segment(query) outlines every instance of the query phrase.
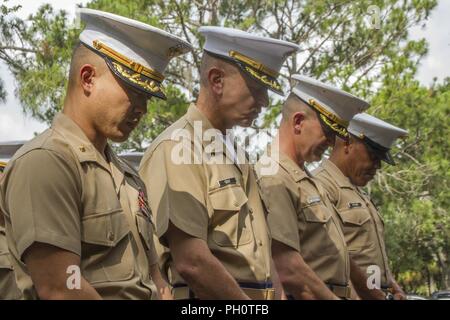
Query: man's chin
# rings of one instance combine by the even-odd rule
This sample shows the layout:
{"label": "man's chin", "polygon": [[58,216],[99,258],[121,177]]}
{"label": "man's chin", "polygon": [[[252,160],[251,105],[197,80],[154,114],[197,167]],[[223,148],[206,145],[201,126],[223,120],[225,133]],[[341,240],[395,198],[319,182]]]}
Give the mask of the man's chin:
{"label": "man's chin", "polygon": [[370,178],[363,178],[356,181],[352,181],[352,183],[358,187],[361,187],[362,188],[366,186],[373,178],[372,176],[372,178],[368,179]]}
{"label": "man's chin", "polygon": [[374,179],[374,176],[371,176],[367,178],[362,182],[363,184],[363,186],[365,186],[371,181]]}
{"label": "man's chin", "polygon": [[307,162],[316,162],[321,160],[324,153],[324,151],[321,152],[312,154],[310,158],[312,159],[308,159]]}
{"label": "man's chin", "polygon": [[254,120],[252,119],[244,119],[239,121],[237,121],[239,122],[235,124],[239,126],[242,127],[250,127],[253,123]]}
{"label": "man's chin", "polygon": [[108,137],[108,139],[116,143],[120,143],[125,142],[128,138],[130,134],[131,133],[123,133],[121,134]]}

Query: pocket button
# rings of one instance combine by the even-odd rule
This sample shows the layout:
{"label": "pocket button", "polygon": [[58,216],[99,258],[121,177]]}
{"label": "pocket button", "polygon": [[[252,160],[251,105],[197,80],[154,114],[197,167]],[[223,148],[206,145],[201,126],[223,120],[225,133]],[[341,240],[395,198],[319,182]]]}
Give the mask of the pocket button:
{"label": "pocket button", "polygon": [[109,231],[107,236],[108,238],[108,240],[113,241],[114,240],[114,236],[115,236],[114,232],[110,231]]}

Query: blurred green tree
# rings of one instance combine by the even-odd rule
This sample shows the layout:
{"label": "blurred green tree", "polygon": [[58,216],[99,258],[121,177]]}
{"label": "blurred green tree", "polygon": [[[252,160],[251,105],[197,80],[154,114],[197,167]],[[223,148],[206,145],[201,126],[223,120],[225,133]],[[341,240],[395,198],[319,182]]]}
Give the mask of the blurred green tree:
{"label": "blurred green tree", "polygon": [[[200,25],[216,25],[232,27],[298,43],[302,50],[286,63],[282,71],[282,81],[287,93],[291,87],[290,76],[295,73],[305,74],[333,84],[371,101],[372,107],[368,112],[409,130],[410,136],[395,147],[398,166],[384,168],[368,188],[386,219],[387,242],[393,271],[407,289],[424,294],[432,288],[449,288],[448,254],[449,250],[449,145],[449,79],[425,89],[414,79],[420,59],[427,53],[426,39],[412,41],[408,34],[412,26],[425,25],[431,11],[437,4],[437,0],[238,0],[92,0],[86,6],[133,18],[164,29],[189,41],[196,48],[193,53],[174,59],[168,67],[166,80],[167,102],[153,99],[149,102],[147,115],[128,141],[116,147],[120,150],[143,150],[160,132],[183,114],[189,103],[197,97],[199,86],[198,70],[200,63],[203,40],[197,30]],[[55,12],[50,5],[45,5],[25,20],[19,19],[15,13],[21,8],[9,6],[5,0],[1,6],[0,27],[0,59],[6,63],[15,80],[17,96],[25,113],[49,124],[62,105],[66,86],[69,61],[80,31],[64,11]],[[275,97],[271,101],[271,106],[257,122],[254,128],[276,128],[279,120],[280,99]],[[0,100],[5,98],[4,87],[0,84]]]}

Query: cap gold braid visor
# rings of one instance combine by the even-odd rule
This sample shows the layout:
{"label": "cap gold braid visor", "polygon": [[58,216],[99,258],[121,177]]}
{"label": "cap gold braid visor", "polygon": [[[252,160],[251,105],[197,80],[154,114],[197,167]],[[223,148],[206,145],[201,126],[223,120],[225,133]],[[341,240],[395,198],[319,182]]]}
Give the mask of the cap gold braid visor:
{"label": "cap gold braid visor", "polygon": [[125,56],[97,40],[93,40],[94,51],[102,56],[113,73],[129,85],[145,93],[162,99],[166,99],[161,83],[164,79],[163,75],[157,71],[142,65]]}
{"label": "cap gold braid visor", "polygon": [[342,138],[347,140],[348,134],[347,129],[349,122],[344,120],[340,118],[335,114],[329,111],[314,99],[309,99],[307,103],[310,107],[312,107],[315,111],[319,113],[319,117],[320,121],[332,130],[336,134]]}
{"label": "cap gold braid visor", "polygon": [[278,94],[283,95],[283,92],[280,84],[277,79],[279,73],[271,69],[260,62],[254,59],[233,50],[229,51],[229,57],[237,63],[239,67],[253,78],[264,86]]}
{"label": "cap gold braid visor", "polygon": [[7,163],[2,161],[0,161],[0,173],[3,172],[5,167],[6,167]]}
{"label": "cap gold braid visor", "polygon": [[365,134],[361,133],[357,136],[353,135],[356,137],[362,140],[368,149],[369,153],[370,152],[378,158],[391,165],[395,165],[395,161],[390,153],[390,148],[387,148],[381,145],[369,138],[368,138]]}

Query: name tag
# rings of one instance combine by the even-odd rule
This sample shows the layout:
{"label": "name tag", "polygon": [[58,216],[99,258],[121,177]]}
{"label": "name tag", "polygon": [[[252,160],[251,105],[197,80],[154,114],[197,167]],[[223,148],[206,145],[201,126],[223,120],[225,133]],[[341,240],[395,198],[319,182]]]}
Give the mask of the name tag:
{"label": "name tag", "polygon": [[352,203],[348,203],[348,205],[349,209],[362,207],[362,203],[356,202]]}
{"label": "name tag", "polygon": [[311,196],[307,198],[307,201],[308,205],[309,205],[321,202],[321,197],[319,196]]}
{"label": "name tag", "polygon": [[218,182],[219,183],[219,187],[224,187],[228,185],[232,185],[236,184],[236,178],[232,177],[232,178],[225,179]]}

